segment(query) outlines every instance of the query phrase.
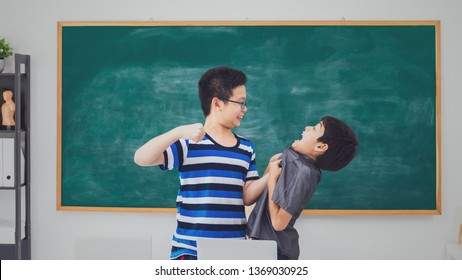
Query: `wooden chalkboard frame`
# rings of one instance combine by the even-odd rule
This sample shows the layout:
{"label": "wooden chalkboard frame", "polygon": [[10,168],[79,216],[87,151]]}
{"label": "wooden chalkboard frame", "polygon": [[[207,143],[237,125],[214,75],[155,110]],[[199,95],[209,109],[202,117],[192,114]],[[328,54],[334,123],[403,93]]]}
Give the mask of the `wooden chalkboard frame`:
{"label": "wooden chalkboard frame", "polygon": [[147,22],[141,21],[121,22],[115,21],[113,22],[58,22],[58,71],[57,119],[57,210],[66,211],[100,211],[123,212],[175,212],[176,208],[156,208],[134,207],[107,207],[75,206],[63,205],[62,200],[62,165],[64,161],[73,159],[65,159],[62,155],[63,138],[62,109],[62,99],[66,92],[63,92],[63,51],[62,43],[63,33],[63,27],[74,26],[98,26],[102,27],[127,26],[201,26],[205,27],[212,26],[434,26],[435,30],[436,82],[435,94],[436,98],[435,110],[436,128],[436,157],[435,184],[436,192],[435,201],[436,209],[432,209],[420,210],[422,209],[408,210],[397,209],[389,210],[362,210],[340,209],[305,209],[302,214],[317,215],[436,215],[441,214],[441,76],[440,21],[190,21],[177,21]]}

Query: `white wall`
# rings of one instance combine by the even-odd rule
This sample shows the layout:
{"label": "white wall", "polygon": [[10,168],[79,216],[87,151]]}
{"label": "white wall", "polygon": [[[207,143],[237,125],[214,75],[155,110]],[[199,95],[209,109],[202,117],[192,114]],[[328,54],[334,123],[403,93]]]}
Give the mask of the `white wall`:
{"label": "white wall", "polygon": [[[183,1],[177,0],[134,0],[128,1],[106,0],[41,0],[0,0],[0,36],[6,36],[16,52],[30,54],[32,58],[32,225],[32,259],[74,259],[74,242],[84,237],[125,237],[142,240],[145,236],[152,236],[152,259],[168,259],[170,244],[170,238],[175,226],[175,214],[64,212],[56,212],[56,176],[57,70],[57,21],[207,20],[339,20],[343,18],[347,20],[441,20],[442,76],[442,215],[434,216],[302,216],[296,224],[301,235],[302,259],[441,259],[445,257],[445,244],[456,240],[455,209],[462,206],[461,148],[462,138],[460,127],[462,96],[460,92],[462,77],[462,39],[461,35],[462,21],[460,14],[462,4],[461,0],[392,0],[384,1],[362,0],[326,0],[322,1],[306,0],[236,0],[232,1],[210,0]],[[0,195],[0,210],[7,204],[5,197]],[[396,141],[402,141],[406,146],[406,139],[401,139],[396,134]]]}

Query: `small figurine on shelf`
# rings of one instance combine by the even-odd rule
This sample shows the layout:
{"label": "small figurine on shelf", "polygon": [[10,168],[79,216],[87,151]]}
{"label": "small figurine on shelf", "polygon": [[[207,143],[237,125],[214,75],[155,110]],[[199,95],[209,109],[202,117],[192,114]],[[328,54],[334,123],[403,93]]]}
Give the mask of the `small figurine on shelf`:
{"label": "small figurine on shelf", "polygon": [[15,104],[13,100],[12,101],[13,93],[13,92],[9,90],[5,90],[3,93],[3,98],[5,101],[2,106],[1,111],[2,109],[2,125],[7,127],[5,128],[10,130],[12,126],[15,126],[14,116],[15,108]]}

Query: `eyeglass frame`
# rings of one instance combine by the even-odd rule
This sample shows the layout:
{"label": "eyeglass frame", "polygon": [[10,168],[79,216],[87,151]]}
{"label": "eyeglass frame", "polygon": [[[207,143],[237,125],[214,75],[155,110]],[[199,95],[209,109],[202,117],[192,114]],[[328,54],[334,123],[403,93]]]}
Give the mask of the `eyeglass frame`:
{"label": "eyeglass frame", "polygon": [[240,102],[232,100],[225,98],[219,98],[224,101],[228,101],[234,103],[239,104],[241,108],[241,110],[245,110],[243,109],[247,108],[247,103],[246,101],[242,102]]}

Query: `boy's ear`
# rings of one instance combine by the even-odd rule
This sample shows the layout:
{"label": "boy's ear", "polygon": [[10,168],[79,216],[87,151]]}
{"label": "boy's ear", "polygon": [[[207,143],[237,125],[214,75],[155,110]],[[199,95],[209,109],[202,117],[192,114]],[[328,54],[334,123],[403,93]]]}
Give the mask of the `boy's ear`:
{"label": "boy's ear", "polygon": [[217,97],[214,97],[211,102],[211,107],[217,108],[221,108],[220,101]]}
{"label": "boy's ear", "polygon": [[327,151],[328,149],[328,145],[327,143],[319,142],[318,142],[315,147],[315,151],[323,153]]}

